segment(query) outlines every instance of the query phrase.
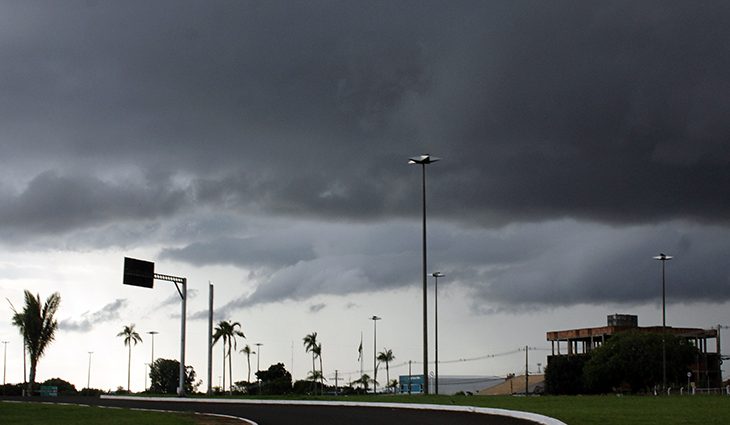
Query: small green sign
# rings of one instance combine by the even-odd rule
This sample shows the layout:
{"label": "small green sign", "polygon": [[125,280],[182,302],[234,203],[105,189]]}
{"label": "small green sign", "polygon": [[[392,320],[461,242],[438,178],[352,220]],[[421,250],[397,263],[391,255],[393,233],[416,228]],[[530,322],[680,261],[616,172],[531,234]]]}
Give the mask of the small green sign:
{"label": "small green sign", "polygon": [[58,395],[58,387],[56,386],[41,386],[40,389],[40,395],[44,397],[57,397]]}

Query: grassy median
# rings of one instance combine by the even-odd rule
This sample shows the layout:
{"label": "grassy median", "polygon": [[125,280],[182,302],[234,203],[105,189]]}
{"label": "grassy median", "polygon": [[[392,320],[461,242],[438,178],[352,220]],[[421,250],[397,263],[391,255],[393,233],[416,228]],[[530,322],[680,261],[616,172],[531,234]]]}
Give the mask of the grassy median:
{"label": "grassy median", "polygon": [[508,396],[396,396],[365,397],[361,400],[392,402],[409,402],[453,405],[454,404],[507,409],[537,413],[556,418],[570,425],[689,425],[730,424],[730,396],[676,396],[664,397],[642,396],[617,396],[552,396],[530,397]]}
{"label": "grassy median", "polygon": [[658,397],[652,396],[537,396],[524,397],[518,396],[462,396],[385,395],[373,396],[307,397],[293,397],[290,399],[372,402],[416,403],[477,406],[531,412],[556,418],[570,425],[725,425],[730,424],[730,396],[711,395]]}
{"label": "grassy median", "polygon": [[67,405],[32,403],[0,402],[0,424],[5,425],[20,425],[37,424],[60,425],[111,425],[194,425],[199,424],[194,414],[186,414],[140,411],[125,409],[120,409]]}

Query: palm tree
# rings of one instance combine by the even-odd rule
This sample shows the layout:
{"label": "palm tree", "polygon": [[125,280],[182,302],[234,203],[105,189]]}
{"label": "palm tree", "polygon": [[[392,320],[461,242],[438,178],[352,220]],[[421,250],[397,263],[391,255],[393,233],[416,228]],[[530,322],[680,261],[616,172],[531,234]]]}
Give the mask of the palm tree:
{"label": "palm tree", "polygon": [[[315,350],[317,346],[317,332],[313,332],[307,335],[303,339],[303,344],[305,348],[305,352],[312,352],[312,360],[313,364],[312,371],[312,375],[314,375],[316,370],[315,365],[315,359],[316,357]],[[314,383],[313,386],[314,388]]]}
{"label": "palm tree", "polygon": [[369,376],[370,375],[364,374],[360,377],[360,378],[352,382],[352,384],[362,385],[366,394],[367,394],[369,388],[369,384],[376,381]]}
{"label": "palm tree", "polygon": [[122,331],[116,335],[123,338],[124,345],[129,347],[128,356],[128,382],[127,391],[130,392],[131,362],[131,354],[132,344],[136,345],[138,342],[142,342],[142,338],[140,336],[135,330],[135,326],[136,325],[132,324],[128,326],[124,326]]}
{"label": "palm tree", "polygon": [[35,380],[38,361],[42,357],[47,346],[54,340],[57,323],[54,316],[60,304],[60,294],[56,292],[49,296],[42,306],[39,294],[34,297],[32,293],[25,289],[25,304],[21,312],[16,311],[11,303],[11,307],[14,313],[12,320],[13,325],[17,326],[23,338],[24,349],[27,349],[30,359],[30,372],[27,390],[30,396]]}
{"label": "palm tree", "polygon": [[320,367],[320,383],[321,381],[320,393],[322,393],[324,386],[324,382],[323,384],[324,377],[322,363],[322,345],[323,344],[319,343],[312,350],[313,354],[319,359]]}
{"label": "palm tree", "polygon": [[239,352],[246,354],[248,369],[247,382],[251,383],[250,382],[250,373],[251,369],[250,362],[250,355],[255,353],[250,347],[248,344]]}
{"label": "palm tree", "polygon": [[214,344],[221,338],[223,338],[224,359],[223,360],[223,388],[225,391],[225,368],[226,346],[227,344],[227,355],[229,362],[229,390],[232,394],[232,365],[231,346],[235,349],[237,348],[236,339],[236,335],[245,338],[245,336],[242,331],[235,329],[241,326],[239,322],[224,321],[220,321],[213,336],[214,340]]}
{"label": "palm tree", "polygon": [[384,348],[384,350],[377,355],[377,360],[380,362],[385,362],[386,368],[386,382],[390,384],[389,373],[389,362],[393,361],[395,358],[391,349]]}

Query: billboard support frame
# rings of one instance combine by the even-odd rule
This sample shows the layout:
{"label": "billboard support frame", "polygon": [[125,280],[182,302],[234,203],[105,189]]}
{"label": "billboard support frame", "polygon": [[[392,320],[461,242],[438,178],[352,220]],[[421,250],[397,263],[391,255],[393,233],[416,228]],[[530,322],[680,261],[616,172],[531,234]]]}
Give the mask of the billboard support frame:
{"label": "billboard support frame", "polygon": [[[181,299],[181,322],[180,345],[179,378],[179,385],[176,391],[180,397],[185,397],[185,356],[186,334],[186,317],[187,285],[187,278],[157,273],[154,273],[154,263],[142,260],[138,260],[125,257],[125,277],[128,275],[139,278],[146,278],[152,280],[162,280],[174,283],[179,295]],[[152,275],[135,273],[128,273],[126,266],[135,262],[140,263],[149,263],[151,266]],[[132,285],[137,286],[152,288],[152,286],[142,285]],[[128,284],[126,279],[122,283]]]}

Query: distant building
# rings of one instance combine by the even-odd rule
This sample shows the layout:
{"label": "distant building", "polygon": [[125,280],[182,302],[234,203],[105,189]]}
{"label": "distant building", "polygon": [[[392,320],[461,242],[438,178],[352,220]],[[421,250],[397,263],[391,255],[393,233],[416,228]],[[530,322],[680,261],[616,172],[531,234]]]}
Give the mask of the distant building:
{"label": "distant building", "polygon": [[[648,333],[661,334],[663,330],[662,326],[638,327],[638,315],[614,314],[607,317],[607,326],[556,331],[547,332],[546,336],[552,345],[552,356],[548,356],[548,367],[553,356],[566,356],[586,354],[599,347],[613,335],[630,330]],[[695,362],[689,366],[692,373],[692,380],[699,387],[720,387],[722,383],[720,366],[721,362],[720,343],[717,329],[679,328],[667,326],[666,333],[684,338],[698,348],[699,354]],[[714,345],[714,352],[708,349]]]}

